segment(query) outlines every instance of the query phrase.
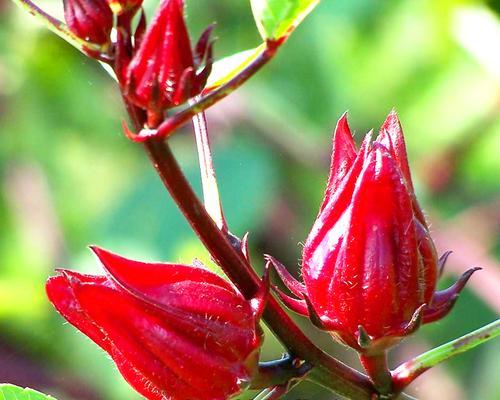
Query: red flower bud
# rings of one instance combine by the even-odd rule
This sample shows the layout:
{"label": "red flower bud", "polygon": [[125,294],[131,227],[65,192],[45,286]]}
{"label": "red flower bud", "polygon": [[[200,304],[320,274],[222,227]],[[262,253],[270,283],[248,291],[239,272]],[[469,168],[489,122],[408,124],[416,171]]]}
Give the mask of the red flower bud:
{"label": "red flower bud", "polygon": [[[211,27],[203,34],[196,47],[196,55],[193,54],[188,33],[183,14],[183,0],[163,0],[137,51],[127,69],[125,79],[126,93],[130,101],[142,108],[159,112],[167,108],[179,105],[201,92],[205,84],[211,69],[211,44],[209,38]],[[206,56],[206,65],[202,71],[197,71]]]}
{"label": "red flower bud", "polygon": [[63,0],[64,4],[64,13],[66,22],[70,30],[78,37],[91,43],[103,45],[110,41],[110,35],[113,24],[113,14],[106,1],[107,0]]}
{"label": "red flower bud", "polygon": [[317,219],[304,246],[302,269],[304,285],[296,282],[276,260],[272,260],[284,281],[298,299],[291,298],[281,293],[280,297],[295,311],[308,315],[316,325],[330,332],[337,339],[362,353],[377,353],[391,346],[417,329],[421,322],[426,323],[442,318],[449,312],[461,290],[475,269],[468,270],[455,285],[445,291],[435,292],[440,265],[428,227],[414,194],[401,127],[395,111],[387,118],[375,143],[370,144],[371,133],[367,136],[357,152],[344,114],[338,123],[333,140],[333,152],[327,190]]}
{"label": "red flower bud", "polygon": [[[126,259],[98,248],[92,248],[107,272],[106,276],[85,275],[66,270],[59,270],[60,275],[49,279],[46,288],[50,300],[61,314],[73,325],[88,336],[111,356],[125,379],[140,393],[147,398],[155,400],[171,399],[225,399],[239,392],[248,384],[257,365],[261,337],[256,310],[234,288],[231,284],[204,268],[172,264],[146,263]],[[256,309],[260,310],[263,304],[257,304]]]}

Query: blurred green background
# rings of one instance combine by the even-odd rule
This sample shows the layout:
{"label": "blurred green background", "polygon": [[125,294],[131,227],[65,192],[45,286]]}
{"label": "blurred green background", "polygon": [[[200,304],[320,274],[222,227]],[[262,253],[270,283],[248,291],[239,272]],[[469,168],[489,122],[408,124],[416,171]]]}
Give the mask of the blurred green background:
{"label": "blurred green background", "polygon": [[[262,252],[271,253],[291,268],[300,266],[301,246],[314,220],[325,187],[332,129],[340,115],[347,109],[358,141],[367,130],[379,127],[392,107],[396,107],[402,120],[419,198],[430,219],[439,252],[453,249],[443,284],[448,284],[469,266],[483,266],[448,318],[425,328],[392,352],[392,365],[494,320],[500,312],[500,177],[500,1],[323,0],[264,71],[208,113],[222,198],[232,232],[241,235],[248,231],[256,268],[262,268]],[[194,256],[208,262],[208,256],[164,191],[141,149],[123,138],[119,124],[124,114],[116,88],[103,69],[38,25],[32,18],[5,0],[0,0],[0,380],[45,391],[64,400],[131,400],[139,397],[125,384],[106,355],[61,319],[44,297],[44,281],[58,265],[83,271],[100,272],[86,245],[94,243],[124,255],[147,260],[169,260],[189,263]],[[500,341],[485,345],[421,376],[410,390],[419,399],[500,400]],[[217,21],[217,59],[258,45],[259,39],[247,0],[186,0],[191,34],[196,38],[209,23]],[[172,137],[173,146],[194,186],[199,189],[196,154],[189,127]],[[298,318],[308,332],[327,350],[355,366],[355,356]],[[301,385],[288,395],[289,399],[334,399],[315,385]],[[279,356],[282,350],[268,333],[264,356],[267,360]],[[45,0],[39,5],[60,17],[61,3]],[[151,13],[157,1],[146,4]]]}

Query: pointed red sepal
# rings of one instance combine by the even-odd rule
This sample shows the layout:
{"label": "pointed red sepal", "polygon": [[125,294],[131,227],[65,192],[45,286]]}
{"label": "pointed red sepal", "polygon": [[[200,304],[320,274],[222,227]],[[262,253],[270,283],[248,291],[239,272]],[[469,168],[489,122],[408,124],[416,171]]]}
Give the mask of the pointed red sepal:
{"label": "pointed red sepal", "polygon": [[403,176],[409,192],[411,194],[414,211],[417,217],[422,224],[427,227],[425,216],[416,199],[408,161],[406,146],[400,121],[396,111],[392,110],[381,127],[379,135],[376,140],[387,148],[398,165]]}
{"label": "pointed red sepal", "polygon": [[416,309],[411,319],[403,328],[401,336],[408,336],[414,333],[419,329],[423,322],[423,316],[427,306],[425,303]]}
{"label": "pointed red sepal", "polygon": [[384,122],[380,130],[380,133],[376,140],[387,148],[398,165],[408,187],[411,192],[414,192],[408,161],[407,153],[401,124],[396,111],[392,110]]}
{"label": "pointed red sepal", "polygon": [[265,255],[266,260],[272,265],[282,281],[289,290],[293,294],[301,299],[303,299],[306,291],[305,286],[294,278],[283,264],[281,264],[278,260],[273,257],[269,255]]}
{"label": "pointed red sepal", "polygon": [[270,269],[269,262],[267,262],[264,268],[264,274],[263,274],[259,288],[254,298],[249,301],[254,312],[255,319],[259,320],[261,317],[266,305],[269,298],[271,285],[270,282]]}
{"label": "pointed red sepal", "polygon": [[427,305],[423,304],[416,309],[409,321],[391,330],[387,331],[385,335],[377,337],[370,335],[363,325],[358,325],[355,335],[356,342],[354,346],[351,338],[340,330],[337,333],[338,337],[348,345],[355,348],[359,352],[368,355],[378,354],[393,346],[402,340],[403,338],[412,334],[423,324],[423,313]]}
{"label": "pointed red sepal", "polygon": [[74,297],[74,290],[75,284],[80,282],[84,283],[100,285],[104,284],[107,280],[103,277],[80,274],[73,271],[58,269],[57,271],[60,275],[49,278],[46,283],[46,292],[49,299],[55,306],[58,312],[63,315],[73,325],[83,332],[98,345],[106,351],[110,351],[110,345],[107,336],[86,314]]}
{"label": "pointed red sepal", "polygon": [[439,258],[438,263],[438,277],[441,277],[444,271],[444,268],[447,261],[449,257],[453,252],[454,251],[447,251]]}
{"label": "pointed red sepal", "polygon": [[352,166],[356,157],[356,148],[347,119],[347,112],[345,112],[337,123],[334,133],[333,138],[332,154],[331,159],[329,176],[324,199],[320,209],[321,211],[329,201],[333,194],[338,188],[343,178],[345,177]]}
{"label": "pointed red sepal", "polygon": [[[146,263],[127,259],[97,247],[91,247],[112,279],[132,295],[142,301],[160,309],[174,318],[189,312],[194,315],[216,315],[218,319],[237,326],[252,326],[252,319],[248,321],[248,313],[252,312],[250,306],[229,282],[208,270],[183,265],[160,263]],[[217,297],[217,301],[204,301]]]}
{"label": "pointed red sepal", "polygon": [[190,94],[193,90],[193,85],[195,81],[195,71],[194,67],[188,67],[182,72],[178,80],[178,82],[171,99],[172,105],[176,106],[181,104],[189,98]]}
{"label": "pointed red sepal", "polygon": [[212,71],[214,59],[213,58],[213,47],[216,40],[210,40],[210,37],[216,24],[211,24],[202,34],[196,45],[194,52],[194,60],[196,72],[191,96],[194,96],[202,92]]}
{"label": "pointed red sepal", "polygon": [[213,42],[210,42],[206,53],[204,66],[197,72],[196,77],[196,94],[202,93],[208,79],[212,71],[214,59],[213,61]]}
{"label": "pointed red sepal", "polygon": [[309,316],[307,304],[306,304],[305,300],[292,298],[284,293],[277,287],[273,286],[274,291],[283,304],[290,309],[300,315],[305,316]]}
{"label": "pointed red sepal", "polygon": [[215,27],[215,24],[210,24],[201,35],[195,47],[194,52],[194,58],[196,66],[201,66],[203,62],[209,53],[212,46],[213,42],[210,41],[211,36]]}
{"label": "pointed red sepal", "polygon": [[436,292],[428,308],[424,311],[423,320],[424,324],[438,320],[446,316],[450,312],[464,287],[473,274],[475,272],[483,268],[475,267],[477,268],[472,268],[467,271],[450,287],[444,290]]}
{"label": "pointed red sepal", "polygon": [[306,304],[308,312],[308,315],[313,325],[317,327],[318,329],[323,330],[331,330],[332,328],[325,325],[321,318],[316,311],[308,296],[304,294],[304,300]]}
{"label": "pointed red sepal", "polygon": [[138,23],[134,33],[134,48],[140,48],[143,39],[146,31],[147,26],[147,22],[145,13],[143,9],[141,9],[141,11]]}

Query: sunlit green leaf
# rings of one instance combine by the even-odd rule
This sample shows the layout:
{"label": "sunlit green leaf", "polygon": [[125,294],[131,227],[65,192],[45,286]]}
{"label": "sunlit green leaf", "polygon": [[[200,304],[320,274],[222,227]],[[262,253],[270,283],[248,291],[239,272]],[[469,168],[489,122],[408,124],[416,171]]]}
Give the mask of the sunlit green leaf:
{"label": "sunlit green leaf", "polygon": [[252,9],[259,32],[264,40],[274,40],[286,37],[298,26],[307,15],[319,2],[319,0],[251,0]]}
{"label": "sunlit green leaf", "polygon": [[207,83],[207,89],[212,90],[224,84],[233,78],[247,66],[265,49],[265,45],[263,44],[257,47],[237,53],[217,61],[213,64],[212,71]]}
{"label": "sunlit green leaf", "polygon": [[0,384],[0,400],[55,400],[55,398],[27,388],[24,389],[13,385],[7,384]]}

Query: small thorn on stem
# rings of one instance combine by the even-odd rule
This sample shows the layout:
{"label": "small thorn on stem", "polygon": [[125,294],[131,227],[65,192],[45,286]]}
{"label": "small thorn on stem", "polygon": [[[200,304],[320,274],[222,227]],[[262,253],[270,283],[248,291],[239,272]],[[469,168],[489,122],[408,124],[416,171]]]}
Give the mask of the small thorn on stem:
{"label": "small thorn on stem", "polygon": [[264,273],[262,277],[260,285],[257,292],[255,296],[251,301],[252,308],[253,308],[256,319],[259,320],[261,317],[268,299],[270,291],[270,268],[269,263],[266,263]]}
{"label": "small thorn on stem", "polygon": [[372,339],[362,325],[358,325],[358,345],[363,349],[368,349],[372,343]]}

